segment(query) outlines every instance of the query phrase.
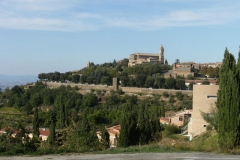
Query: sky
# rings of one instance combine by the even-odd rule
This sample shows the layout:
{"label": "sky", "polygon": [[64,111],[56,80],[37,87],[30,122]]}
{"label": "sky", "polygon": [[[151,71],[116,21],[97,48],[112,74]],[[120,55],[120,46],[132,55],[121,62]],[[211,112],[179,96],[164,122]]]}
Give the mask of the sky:
{"label": "sky", "polygon": [[151,53],[158,53],[162,44],[165,50],[165,58],[171,65],[177,58],[182,62],[192,61],[196,63],[215,62],[221,62],[226,48],[238,59],[240,40],[240,1],[234,0],[135,0],[0,0],[0,74],[15,75],[37,75],[41,73],[56,72],[54,71],[64,72],[81,69],[86,66],[88,61],[98,64],[116,61],[123,59],[136,52]]}

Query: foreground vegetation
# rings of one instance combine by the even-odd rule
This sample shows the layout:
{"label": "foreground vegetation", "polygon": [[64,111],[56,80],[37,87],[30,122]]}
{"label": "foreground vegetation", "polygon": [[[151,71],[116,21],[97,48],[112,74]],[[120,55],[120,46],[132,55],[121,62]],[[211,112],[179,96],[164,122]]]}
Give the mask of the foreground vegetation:
{"label": "foreground vegetation", "polygon": [[[159,124],[158,116],[164,116],[166,110],[174,108],[178,110],[182,108],[183,101],[191,101],[191,97],[178,92],[174,95],[169,94],[166,92],[162,95],[152,95],[152,98],[143,98],[139,99],[137,95],[126,95],[120,91],[112,91],[108,93],[98,90],[83,95],[78,92],[78,88],[74,88],[62,86],[58,88],[51,89],[41,82],[37,82],[32,88],[26,90],[21,86],[16,86],[11,89],[7,89],[0,93],[1,105],[10,107],[0,107],[0,128],[10,127],[6,135],[2,135],[0,141],[0,152],[3,154],[8,154],[12,155],[17,154],[42,153],[40,154],[55,153],[78,152],[99,151],[109,148],[109,139],[104,127],[120,124],[122,128],[120,136],[118,138],[118,147],[128,147],[134,145],[144,145],[159,142],[162,138],[162,132],[165,127]],[[45,128],[49,128],[50,132],[49,140],[44,142],[37,138],[39,134],[37,131],[40,127]],[[33,129],[34,138],[32,140],[26,136],[30,131],[28,130],[29,126]],[[95,133],[100,130],[102,134],[103,140],[99,141]],[[15,138],[11,136],[15,131],[21,131]],[[55,134],[54,127],[58,129]]]}
{"label": "foreground vegetation", "polygon": [[[63,86],[53,89],[49,89],[45,84],[38,82],[30,89],[24,90],[22,86],[16,86],[11,89],[7,89],[3,92],[0,92],[0,128],[8,127],[6,134],[0,135],[0,154],[4,155],[27,154],[46,154],[76,152],[97,152],[106,153],[133,152],[194,151],[223,152],[238,154],[240,143],[239,137],[240,129],[239,123],[240,89],[240,52],[237,66],[233,57],[226,49],[224,57],[223,66],[220,72],[220,90],[218,94],[217,108],[211,116],[204,117],[216,130],[211,130],[212,127],[208,127],[209,131],[200,136],[195,138],[193,142],[189,142],[187,138],[179,135],[179,128],[172,125],[160,125],[158,117],[165,115],[165,110],[176,108],[180,110],[186,107],[183,102],[190,97],[178,92],[174,95],[170,95],[166,92],[161,95],[152,95],[152,98],[141,99],[135,95],[124,95],[121,90],[108,92],[102,91],[92,91],[84,95],[80,94],[77,87]],[[107,126],[116,125],[121,124],[121,134],[116,136],[118,143],[117,148],[110,148],[109,135],[105,128]],[[39,138],[39,127],[49,128],[50,132],[48,141],[42,141]],[[30,139],[27,135],[30,131],[28,126],[31,126],[34,138]],[[98,139],[95,131],[100,131],[102,139]],[[11,136],[16,133],[15,137]]]}

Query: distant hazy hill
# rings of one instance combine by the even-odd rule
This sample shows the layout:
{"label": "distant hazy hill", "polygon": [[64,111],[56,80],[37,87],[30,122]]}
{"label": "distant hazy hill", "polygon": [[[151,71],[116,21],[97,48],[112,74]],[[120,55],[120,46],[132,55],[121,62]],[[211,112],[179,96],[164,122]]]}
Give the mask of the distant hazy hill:
{"label": "distant hazy hill", "polygon": [[19,75],[10,75],[0,74],[0,89],[1,87],[3,91],[6,87],[7,87],[11,88],[16,85],[24,85],[28,83],[35,82],[38,80],[38,77],[34,75],[25,75],[27,76]]}

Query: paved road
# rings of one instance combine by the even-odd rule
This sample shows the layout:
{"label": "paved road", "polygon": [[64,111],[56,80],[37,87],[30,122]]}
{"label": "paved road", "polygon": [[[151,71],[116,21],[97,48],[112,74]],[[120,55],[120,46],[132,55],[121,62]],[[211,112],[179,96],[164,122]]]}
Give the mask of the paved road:
{"label": "paved road", "polygon": [[204,153],[196,152],[193,152],[189,153],[144,153],[124,154],[82,154],[62,155],[48,155],[32,157],[33,156],[24,156],[4,157],[0,157],[0,160],[240,160],[240,155],[234,155],[218,154]]}

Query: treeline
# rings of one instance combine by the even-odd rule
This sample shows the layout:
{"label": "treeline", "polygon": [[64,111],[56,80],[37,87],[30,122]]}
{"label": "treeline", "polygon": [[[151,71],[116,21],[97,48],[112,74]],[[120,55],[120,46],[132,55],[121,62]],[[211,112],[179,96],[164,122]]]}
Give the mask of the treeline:
{"label": "treeline", "polygon": [[123,59],[122,61],[118,63],[114,60],[113,62],[101,64],[100,66],[99,64],[95,65],[94,63],[90,63],[89,67],[84,68],[74,73],[72,72],[60,73],[60,72],[40,73],[38,76],[39,79],[42,80],[54,81],[63,82],[69,81],[75,83],[79,83],[100,84],[111,84],[112,82],[112,78],[114,77],[118,77],[123,70],[128,67],[128,59]]}
{"label": "treeline", "polygon": [[119,63],[115,62],[111,63],[105,63],[101,65],[94,65],[93,63],[88,67],[78,71],[78,73],[73,73],[69,72],[63,73],[56,72],[52,73],[42,73],[38,75],[39,80],[55,81],[64,83],[66,81],[74,83],[78,83],[99,84],[112,85],[112,79],[115,77],[119,78],[121,84],[120,85],[124,87],[128,86],[133,87],[161,88],[170,89],[185,89],[185,78],[180,76],[176,78],[164,78],[164,73],[171,69],[171,66],[158,63],[152,63],[127,67],[128,60],[126,59]]}
{"label": "treeline", "polygon": [[219,72],[220,68],[218,67],[212,68],[214,67],[209,66],[211,67],[205,66],[203,66],[200,70],[199,72],[204,76],[207,75],[211,78],[218,78],[219,76]]}

